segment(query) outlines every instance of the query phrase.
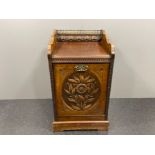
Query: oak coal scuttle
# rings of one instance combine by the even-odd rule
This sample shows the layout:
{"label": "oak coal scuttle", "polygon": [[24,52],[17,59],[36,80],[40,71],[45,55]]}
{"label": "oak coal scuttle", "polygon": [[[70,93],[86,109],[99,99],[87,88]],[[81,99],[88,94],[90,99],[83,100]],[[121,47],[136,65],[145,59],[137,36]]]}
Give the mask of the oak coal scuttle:
{"label": "oak coal scuttle", "polygon": [[48,48],[48,57],[50,74],[52,91],[54,112],[53,131],[76,130],[108,130],[109,123],[108,118],[108,109],[110,92],[114,59],[114,55],[115,57],[113,46],[109,42],[103,30],[55,30],[51,38]]}

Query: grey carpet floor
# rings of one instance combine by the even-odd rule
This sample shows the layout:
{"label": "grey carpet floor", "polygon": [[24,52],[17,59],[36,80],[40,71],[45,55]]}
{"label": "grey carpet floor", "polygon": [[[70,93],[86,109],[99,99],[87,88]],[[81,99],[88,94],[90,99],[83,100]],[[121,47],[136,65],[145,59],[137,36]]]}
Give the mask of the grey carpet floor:
{"label": "grey carpet floor", "polygon": [[61,135],[133,135],[138,134],[142,135],[147,134],[155,134],[155,99],[111,99],[109,109],[109,116],[110,126],[109,131],[105,132],[99,131],[72,131],[58,132],[54,133],[50,130],[51,126],[51,122],[53,119],[52,104],[50,99],[43,100],[10,100],[0,101],[0,134],[3,135],[54,135],[52,134]]}

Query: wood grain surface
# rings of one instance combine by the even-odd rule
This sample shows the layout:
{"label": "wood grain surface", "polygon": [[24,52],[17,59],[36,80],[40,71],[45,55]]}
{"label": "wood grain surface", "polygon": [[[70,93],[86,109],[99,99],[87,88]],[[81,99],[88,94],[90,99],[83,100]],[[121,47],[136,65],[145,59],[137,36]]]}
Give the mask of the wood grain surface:
{"label": "wood grain surface", "polygon": [[54,112],[55,116],[53,124],[53,131],[74,130],[108,130],[108,109],[110,92],[112,75],[114,56],[114,51],[112,46],[109,42],[106,36],[104,31],[100,30],[96,31],[74,31],[56,30],[51,38],[48,51],[48,56],[52,91]]}

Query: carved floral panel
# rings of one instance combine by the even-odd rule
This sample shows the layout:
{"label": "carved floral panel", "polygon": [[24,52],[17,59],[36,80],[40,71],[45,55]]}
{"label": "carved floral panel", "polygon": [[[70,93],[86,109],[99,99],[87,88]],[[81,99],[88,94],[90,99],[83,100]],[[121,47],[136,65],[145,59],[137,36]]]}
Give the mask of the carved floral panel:
{"label": "carved floral panel", "polygon": [[63,98],[66,104],[73,110],[85,110],[93,106],[99,97],[101,92],[100,83],[98,79],[95,74],[89,71],[85,72],[74,72],[65,78],[64,83],[63,81],[62,92]]}

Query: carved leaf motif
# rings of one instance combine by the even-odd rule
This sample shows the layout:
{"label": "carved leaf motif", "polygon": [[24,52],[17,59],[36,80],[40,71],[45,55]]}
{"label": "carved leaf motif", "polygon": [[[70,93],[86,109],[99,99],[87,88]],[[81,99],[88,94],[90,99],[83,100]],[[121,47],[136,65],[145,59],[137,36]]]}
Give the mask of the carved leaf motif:
{"label": "carved leaf motif", "polygon": [[92,105],[89,104],[84,107],[87,108],[88,108]]}
{"label": "carved leaf motif", "polygon": [[71,92],[72,90],[72,94],[74,94],[76,89],[77,88],[72,88]]}
{"label": "carved leaf motif", "polygon": [[69,92],[71,92],[73,87],[72,88],[72,84],[69,83],[68,85],[69,87]]}
{"label": "carved leaf motif", "polygon": [[82,95],[78,95],[79,99],[82,101],[86,100],[85,99]]}
{"label": "carved leaf motif", "polygon": [[94,79],[90,79],[86,81],[89,83],[94,82],[96,80]]}
{"label": "carved leaf motif", "polygon": [[72,98],[68,98],[69,101],[72,102],[76,103],[76,100]]}
{"label": "carved leaf motif", "polygon": [[70,93],[68,90],[64,89],[67,94],[71,94]]}
{"label": "carved leaf motif", "polygon": [[69,82],[78,83],[75,79],[68,79]]}
{"label": "carved leaf motif", "polygon": [[75,80],[76,80],[79,84],[80,80],[78,77],[74,76],[73,76]]}
{"label": "carved leaf motif", "polygon": [[87,76],[86,78],[85,76],[85,81],[87,81],[90,77],[91,76]]}
{"label": "carved leaf motif", "polygon": [[86,101],[88,102],[92,102],[95,98],[90,98]]}

